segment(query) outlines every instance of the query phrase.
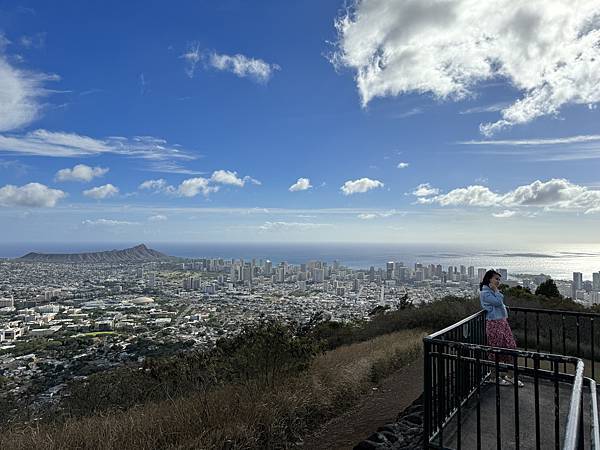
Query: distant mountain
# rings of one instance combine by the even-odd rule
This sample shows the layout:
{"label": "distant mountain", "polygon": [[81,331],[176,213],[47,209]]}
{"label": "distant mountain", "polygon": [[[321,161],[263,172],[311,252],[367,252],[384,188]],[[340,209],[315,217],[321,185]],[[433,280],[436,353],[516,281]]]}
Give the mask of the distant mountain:
{"label": "distant mountain", "polygon": [[17,261],[34,262],[65,263],[109,263],[132,262],[140,262],[164,260],[170,259],[170,257],[153,249],[150,249],[143,244],[134,247],[121,250],[114,250],[98,252],[67,254],[48,254],[31,252],[17,259]]}

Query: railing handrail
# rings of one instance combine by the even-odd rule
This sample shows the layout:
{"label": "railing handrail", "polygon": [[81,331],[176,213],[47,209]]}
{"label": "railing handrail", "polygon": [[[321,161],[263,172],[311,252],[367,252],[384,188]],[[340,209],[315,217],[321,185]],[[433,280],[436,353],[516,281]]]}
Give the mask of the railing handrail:
{"label": "railing handrail", "polygon": [[600,432],[598,412],[597,391],[596,387],[596,383],[593,379],[585,377],[584,381],[589,382],[590,392],[590,445],[592,450],[600,450]]}
{"label": "railing handrail", "polygon": [[551,309],[519,307],[505,305],[510,310],[525,312],[541,313],[559,315],[573,316],[594,317],[600,318],[600,313],[584,312],[572,311]]}
{"label": "railing handrail", "polygon": [[534,354],[538,359],[559,362],[564,362],[578,365],[580,361],[583,365],[583,360],[580,358],[572,356],[558,354],[516,349],[512,349],[475,344],[464,342],[439,339],[427,339],[433,344],[442,344],[451,347],[460,347],[487,352],[521,356],[522,357],[532,358]]}
{"label": "railing handrail", "polygon": [[563,447],[563,450],[575,450],[577,446],[579,436],[578,429],[580,423],[581,405],[583,378],[584,364],[581,359],[577,364],[576,372],[573,385],[570,402],[569,411],[567,418],[567,423],[565,429],[565,435]]}
{"label": "railing handrail", "polygon": [[483,309],[473,314],[441,330],[431,334],[425,337],[424,339],[431,340],[435,339],[439,336],[455,329],[474,319],[480,315],[484,314],[485,310]]}

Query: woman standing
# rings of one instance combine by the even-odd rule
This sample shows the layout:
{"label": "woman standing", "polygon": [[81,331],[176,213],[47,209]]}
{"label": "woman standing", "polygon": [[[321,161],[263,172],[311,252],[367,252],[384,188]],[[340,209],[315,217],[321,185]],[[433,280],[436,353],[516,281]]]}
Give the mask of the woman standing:
{"label": "woman standing", "polygon": [[[487,345],[489,346],[510,349],[516,349],[516,343],[511,329],[507,320],[508,314],[504,302],[503,294],[499,290],[501,275],[492,269],[486,272],[480,285],[480,302],[481,306],[486,312],[486,325]],[[507,355],[492,354],[490,359],[512,364],[512,358]],[[502,376],[499,381],[499,385],[510,385],[514,383],[513,379],[507,376]],[[517,380],[519,387],[523,386],[522,382]]]}

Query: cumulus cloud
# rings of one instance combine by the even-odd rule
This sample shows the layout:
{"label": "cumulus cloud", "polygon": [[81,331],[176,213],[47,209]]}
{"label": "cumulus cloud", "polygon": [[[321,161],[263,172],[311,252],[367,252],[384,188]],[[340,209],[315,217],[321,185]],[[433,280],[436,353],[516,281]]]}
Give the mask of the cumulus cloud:
{"label": "cumulus cloud", "polygon": [[83,191],[83,195],[87,197],[92,198],[97,200],[109,198],[114,196],[119,193],[119,189],[111,184],[106,184],[101,186],[95,187],[88,190]]}
{"label": "cumulus cloud", "polygon": [[168,220],[168,217],[165,215],[161,214],[157,214],[157,215],[150,216],[148,219],[148,221],[153,222],[160,222]]}
{"label": "cumulus cloud", "polygon": [[239,187],[243,187],[248,183],[260,185],[260,181],[248,176],[240,178],[235,171],[222,170],[218,170],[213,172],[210,178],[201,177],[197,177],[186,179],[177,187],[168,184],[165,179],[158,179],[146,180],[139,185],[138,189],[151,191],[155,193],[165,193],[183,197],[194,197],[202,193],[205,197],[220,190],[220,185],[230,185]]}
{"label": "cumulus cloud", "polygon": [[429,93],[439,99],[462,100],[473,96],[479,82],[500,78],[511,85],[523,95],[503,108],[499,120],[480,125],[481,132],[488,135],[510,126],[526,123],[540,116],[557,114],[563,106],[570,104],[597,104],[600,100],[600,48],[597,44],[600,37],[600,4],[595,0],[502,0],[491,2],[472,0],[405,0],[355,0],[352,7],[335,22],[338,33],[337,48],[331,58],[336,67],[347,67],[355,71],[355,79],[364,107],[375,97],[397,96],[408,93]]}
{"label": "cumulus cloud", "polygon": [[90,156],[104,154],[114,154],[156,161],[169,160],[167,159],[191,160],[197,157],[176,145],[170,145],[163,139],[147,136],[137,136],[129,138],[115,136],[102,139],[98,139],[73,133],[57,132],[39,129],[23,134],[0,135],[0,151],[12,152],[27,155],[54,157],[71,157]]}
{"label": "cumulus cloud", "polygon": [[54,207],[58,201],[66,197],[66,193],[60,190],[50,188],[42,184],[33,182],[19,187],[12,185],[6,185],[0,189],[0,206],[15,206],[38,207]]}
{"label": "cumulus cloud", "polygon": [[39,117],[42,111],[42,99],[51,92],[44,87],[46,82],[58,80],[58,76],[23,70],[11,65],[3,53],[3,47],[0,43],[0,132],[16,130],[27,126]]}
{"label": "cumulus cloud", "polygon": [[92,167],[82,164],[77,164],[72,169],[68,168],[62,169],[57,172],[55,177],[57,181],[77,181],[88,182],[97,177],[100,177],[106,174],[109,170],[108,168],[96,167]]}
{"label": "cumulus cloud", "polygon": [[289,187],[289,191],[294,192],[307,190],[313,187],[310,183],[310,179],[308,178],[299,178],[296,182]]}
{"label": "cumulus cloud", "polygon": [[141,183],[138,187],[138,189],[143,190],[147,190],[152,191],[156,193],[163,192],[167,192],[167,193],[176,191],[174,187],[169,185],[166,180],[161,178],[162,179],[155,179],[147,180]]}
{"label": "cumulus cloud", "polygon": [[427,197],[432,195],[436,195],[439,193],[439,189],[435,188],[434,188],[429,184],[431,183],[422,183],[424,184],[419,184],[412,193],[414,195],[418,197]]}
{"label": "cumulus cloud", "polygon": [[219,186],[209,186],[210,180],[202,177],[196,177],[194,178],[186,179],[180,184],[176,191],[179,196],[186,197],[194,197],[200,194],[204,195],[205,197],[219,190]]}
{"label": "cumulus cloud", "polygon": [[476,185],[455,189],[447,193],[425,198],[419,198],[417,202],[427,204],[438,204],[442,206],[504,207],[535,207],[549,209],[579,210],[587,214],[595,213],[600,211],[600,191],[572,183],[565,179],[551,179],[545,182],[537,180],[527,185],[523,185],[505,193],[497,193],[484,186]]}
{"label": "cumulus cloud", "polygon": [[87,219],[82,221],[82,225],[87,226],[111,226],[109,227],[118,226],[124,226],[139,225],[139,222],[122,221],[109,219],[98,219],[90,220],[92,219]]}
{"label": "cumulus cloud", "polygon": [[259,226],[259,230],[264,231],[301,231],[312,230],[327,227],[331,227],[333,224],[319,223],[297,222],[289,222],[279,221],[275,222],[267,221],[263,225]]}
{"label": "cumulus cloud", "polygon": [[397,168],[399,169],[403,169],[409,167],[409,163],[405,162],[400,162],[399,164],[398,162]]}
{"label": "cumulus cloud", "polygon": [[207,64],[211,67],[218,70],[231,72],[237,76],[243,78],[247,77],[260,83],[264,83],[268,82],[275,72],[281,69],[277,64],[270,64],[260,59],[251,58],[240,54],[232,55],[220,54],[213,52],[208,55]]}
{"label": "cumulus cloud", "polygon": [[346,181],[342,187],[340,188],[344,195],[351,195],[357,193],[364,193],[370,190],[383,187],[384,185],[381,181],[377,180],[370,179],[365,177],[360,179]]}
{"label": "cumulus cloud", "polygon": [[211,177],[211,181],[217,183],[221,184],[232,185],[240,187],[243,187],[245,183],[245,180],[238,177],[236,172],[224,170],[218,170],[214,171]]}

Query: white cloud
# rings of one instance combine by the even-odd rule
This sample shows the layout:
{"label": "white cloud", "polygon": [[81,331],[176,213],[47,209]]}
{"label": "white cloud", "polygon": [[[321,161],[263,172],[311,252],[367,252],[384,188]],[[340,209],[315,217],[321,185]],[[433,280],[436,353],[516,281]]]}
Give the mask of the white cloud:
{"label": "white cloud", "polygon": [[400,162],[399,164],[398,162],[397,168],[399,169],[403,169],[409,167],[409,163],[405,162]]}
{"label": "white cloud", "polygon": [[418,197],[426,197],[434,195],[436,195],[439,193],[439,189],[435,188],[434,188],[429,184],[431,183],[422,183],[424,184],[419,184],[412,193],[414,195]]}
{"label": "white cloud", "polygon": [[308,178],[299,178],[296,183],[295,183],[289,187],[289,191],[294,192],[307,190],[313,187],[310,183],[310,179]]}
{"label": "white cloud", "polygon": [[95,187],[88,190],[83,191],[83,195],[87,197],[99,200],[109,198],[114,196],[119,193],[119,189],[111,184],[106,184],[101,186]]}
{"label": "white cloud", "polygon": [[82,164],[77,164],[72,169],[68,168],[62,169],[57,172],[55,177],[57,181],[77,181],[88,182],[97,177],[100,177],[106,174],[109,170],[108,168],[96,167],[92,167]]}
{"label": "white cloud", "polygon": [[512,217],[518,213],[516,211],[508,210],[504,210],[504,211],[497,213],[493,213],[492,216],[498,218],[507,218]]}
{"label": "white cloud", "polygon": [[151,191],[155,193],[163,193],[172,194],[176,192],[176,188],[168,184],[166,180],[161,178],[161,179],[146,180],[139,185],[137,189],[143,190],[147,190]]}
{"label": "white cloud", "polygon": [[488,135],[510,126],[526,123],[540,116],[557,114],[563,106],[570,104],[594,105],[600,101],[600,48],[597,44],[600,37],[600,5],[597,0],[579,0],[574,4],[572,0],[500,0],[492,2],[475,0],[444,1],[440,0],[355,0],[353,7],[336,21],[338,32],[337,50],[330,59],[338,67],[347,67],[355,71],[357,85],[364,107],[375,97],[395,96],[408,93],[429,93],[439,99],[464,99],[472,96],[477,85],[484,80],[502,79],[523,94],[503,109],[499,121],[480,125],[481,132]]}
{"label": "white cloud", "polygon": [[211,177],[211,181],[217,183],[229,185],[235,185],[233,186],[243,187],[245,183],[245,180],[238,177],[236,172],[224,170],[218,170],[214,171]]}
{"label": "white cloud", "polygon": [[0,132],[10,131],[22,128],[30,124],[41,115],[42,109],[41,99],[51,92],[43,87],[45,82],[58,80],[57,76],[22,70],[11,65],[2,53],[2,45],[0,45]]}
{"label": "white cloud", "polygon": [[497,112],[502,110],[511,104],[508,102],[499,102],[494,104],[472,107],[467,109],[459,112],[459,114],[463,115],[468,114],[477,114],[482,113]]}
{"label": "white cloud", "polygon": [[333,224],[319,223],[295,222],[286,222],[280,221],[274,222],[267,221],[263,225],[259,226],[259,230],[264,231],[301,231],[312,230],[327,227],[331,227]]}
{"label": "white cloud", "polygon": [[371,220],[377,218],[378,216],[377,214],[369,213],[362,213],[357,216],[359,219],[366,220]]}
{"label": "white cloud", "polygon": [[468,145],[478,145],[501,146],[544,146],[563,145],[596,142],[600,141],[600,135],[579,135],[577,136],[572,136],[559,138],[539,139],[525,139],[503,140],[475,140],[458,142],[459,144]]}
{"label": "white cloud", "polygon": [[198,43],[194,42],[189,44],[187,52],[180,56],[180,58],[184,59],[186,64],[185,71],[189,78],[193,78],[195,71],[197,65],[201,58],[200,47]]}
{"label": "white cloud", "polygon": [[87,226],[124,226],[139,225],[139,222],[122,221],[109,219],[97,219],[93,220],[87,219],[82,221],[82,225]]}
{"label": "white cloud", "polygon": [[137,189],[153,191],[155,193],[163,193],[175,195],[182,197],[194,197],[201,194],[206,197],[213,193],[219,191],[220,187],[218,184],[225,185],[229,185],[241,187],[245,186],[247,182],[260,185],[260,181],[248,176],[242,178],[238,177],[236,172],[224,170],[218,170],[213,172],[211,178],[197,177],[186,179],[177,187],[168,184],[165,179],[158,179],[146,180],[139,185]]}
{"label": "white cloud", "polygon": [[342,187],[340,188],[345,195],[351,195],[357,193],[364,193],[372,189],[379,188],[383,187],[385,185],[380,181],[367,178],[360,178],[362,179],[352,180],[346,181]]}
{"label": "white cloud", "polygon": [[406,212],[399,211],[392,209],[393,210],[375,212],[361,213],[357,215],[358,218],[364,220],[370,220],[378,218],[386,218],[391,217],[397,215],[404,215]]}
{"label": "white cloud", "polygon": [[160,222],[168,220],[168,217],[165,215],[161,214],[157,214],[157,215],[150,216],[148,219],[148,221],[153,222]]}
{"label": "white cloud", "polygon": [[42,184],[33,182],[19,187],[12,185],[6,185],[0,189],[0,206],[16,206],[39,207],[54,207],[58,201],[66,197],[66,193],[60,190],[52,189]]}
{"label": "white cloud", "polygon": [[220,54],[213,52],[208,55],[207,62],[208,65],[218,70],[231,72],[238,76],[243,78],[248,77],[260,83],[267,83],[275,71],[280,70],[280,67],[276,64],[270,64],[260,59],[251,58],[240,54],[232,55]]}
{"label": "white cloud", "polygon": [[219,190],[219,186],[210,186],[209,184],[210,180],[202,177],[197,177],[184,180],[177,189],[177,195],[184,197],[194,197],[201,193],[205,197]]}
{"label": "white cloud", "polygon": [[565,179],[551,179],[545,182],[537,180],[527,185],[523,185],[503,194],[491,191],[488,187],[476,185],[455,189],[447,193],[427,198],[419,198],[418,203],[436,203],[442,206],[505,207],[536,207],[550,209],[580,210],[587,214],[594,213],[600,211],[600,191],[572,183]]}
{"label": "white cloud", "polygon": [[118,137],[110,137],[103,139],[97,139],[73,133],[56,132],[39,129],[22,135],[0,135],[0,151],[13,152],[28,155],[55,157],[72,157],[89,156],[103,154],[115,154],[157,161],[172,159],[182,159],[189,160],[197,158],[192,154],[183,150],[177,145],[169,145],[165,140],[149,136],[137,136],[132,138]]}
{"label": "white cloud", "polygon": [[394,115],[393,117],[395,118],[402,119],[421,114],[425,111],[421,108],[417,107],[418,108],[413,108],[409,110]]}

